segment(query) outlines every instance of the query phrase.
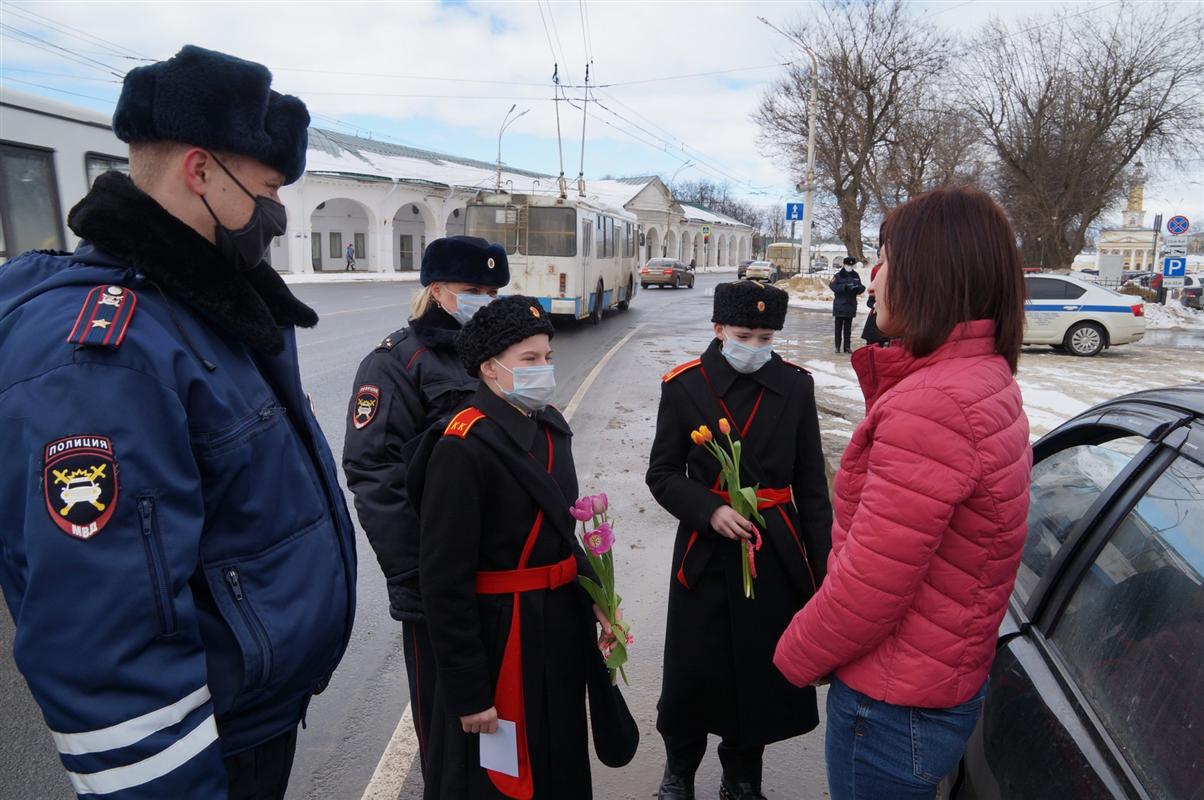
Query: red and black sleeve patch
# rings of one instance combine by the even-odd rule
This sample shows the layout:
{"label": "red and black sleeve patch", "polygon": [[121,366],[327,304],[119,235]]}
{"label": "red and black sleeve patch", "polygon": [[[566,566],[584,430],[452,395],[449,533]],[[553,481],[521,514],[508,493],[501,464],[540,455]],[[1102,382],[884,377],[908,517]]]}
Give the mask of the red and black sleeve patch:
{"label": "red and black sleeve patch", "polygon": [[58,528],[68,535],[86,541],[99,533],[112,518],[118,497],[117,464],[111,440],[107,437],[88,434],[61,438],[46,445],[44,451],[43,487],[47,511]]}
{"label": "red and black sleeve patch", "polygon": [[96,286],[88,293],[67,341],[80,346],[96,346],[114,349],[120,347],[136,306],[137,298],[134,292],[124,287],[115,285]]}
{"label": "red and black sleeve patch", "polygon": [[355,396],[352,420],[355,429],[359,430],[364,428],[373,421],[377,413],[380,402],[380,390],[378,386],[370,384],[363,384],[357,390]]}

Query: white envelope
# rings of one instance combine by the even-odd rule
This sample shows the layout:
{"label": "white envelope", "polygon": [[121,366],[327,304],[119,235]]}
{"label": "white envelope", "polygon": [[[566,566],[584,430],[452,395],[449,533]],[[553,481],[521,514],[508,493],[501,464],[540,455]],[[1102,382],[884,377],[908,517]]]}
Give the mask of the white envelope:
{"label": "white envelope", "polygon": [[497,732],[493,734],[479,734],[480,762],[481,767],[511,776],[517,777],[519,773],[518,766],[516,723],[512,721],[499,719]]}

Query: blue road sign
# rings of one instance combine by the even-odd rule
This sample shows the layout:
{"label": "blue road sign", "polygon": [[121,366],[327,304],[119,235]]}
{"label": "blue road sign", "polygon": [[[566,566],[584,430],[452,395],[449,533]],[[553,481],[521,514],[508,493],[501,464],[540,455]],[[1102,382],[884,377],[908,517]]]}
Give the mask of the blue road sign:
{"label": "blue road sign", "polygon": [[1175,235],[1186,234],[1190,227],[1190,222],[1188,218],[1183,215],[1175,215],[1170,218],[1167,223],[1167,228],[1168,232]]}
{"label": "blue road sign", "polygon": [[786,203],[786,221],[801,221],[804,217],[804,203]]}
{"label": "blue road sign", "polygon": [[1167,257],[1163,259],[1163,277],[1183,277],[1186,273],[1186,257]]}

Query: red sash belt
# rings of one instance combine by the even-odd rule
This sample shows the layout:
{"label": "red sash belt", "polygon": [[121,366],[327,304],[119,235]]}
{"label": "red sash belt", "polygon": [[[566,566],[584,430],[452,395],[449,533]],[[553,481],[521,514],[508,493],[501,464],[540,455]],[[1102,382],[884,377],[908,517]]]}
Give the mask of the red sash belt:
{"label": "red sash belt", "polygon": [[577,578],[577,563],[572,555],[555,564],[539,567],[502,571],[481,571],[476,574],[476,594],[506,594],[555,589],[566,586]]}
{"label": "red sash belt", "polygon": [[[758,510],[789,504],[793,501],[791,489],[787,488],[767,488],[756,490],[756,496],[758,500],[757,506]],[[712,492],[721,498],[730,505],[731,501],[729,492],[712,488]]]}

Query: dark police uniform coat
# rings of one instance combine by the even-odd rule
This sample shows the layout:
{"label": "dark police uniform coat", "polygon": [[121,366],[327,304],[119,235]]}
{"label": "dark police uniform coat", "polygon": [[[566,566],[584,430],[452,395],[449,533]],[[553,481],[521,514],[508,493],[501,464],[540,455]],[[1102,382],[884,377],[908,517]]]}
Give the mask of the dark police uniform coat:
{"label": "dark police uniform coat", "polygon": [[[659,503],[680,520],[672,563],[663,681],[657,728],[668,735],[708,732],[722,736],[730,745],[753,746],[781,740],[809,731],[818,724],[815,690],[793,687],[774,667],[772,659],[778,638],[823,580],[830,543],[831,512],[811,377],[774,354],[770,362],[750,376],[732,370],[715,340],[699,359],[666,374],[646,481]],[[740,545],[713,532],[708,521],[724,501],[710,490],[718,484],[719,464],[705,449],[690,442],[689,433],[705,423],[720,440],[718,421],[725,416],[733,426],[733,437],[745,441],[741,467],[744,485],[792,490],[794,503],[761,510],[767,525],[756,561],[755,598],[744,598]]]}
{"label": "dark police uniform coat", "polygon": [[[502,797],[480,765],[477,735],[463,733],[459,718],[492,708],[512,616],[513,594],[479,595],[474,591],[477,572],[515,570],[536,516],[542,509],[544,521],[528,562],[529,567],[547,566],[575,556],[580,572],[589,569],[567,510],[577,498],[578,486],[570,445],[572,433],[561,415],[551,407],[529,417],[482,385],[470,404],[484,414],[464,435],[440,435],[423,469],[416,458],[409,489],[421,508],[421,579],[426,616],[439,671],[425,790],[426,799]],[[575,581],[560,588],[520,594],[522,663],[528,741],[536,798],[579,800],[592,797],[586,711],[586,683],[591,669],[605,670],[595,644],[596,628],[588,597]],[[552,470],[547,472],[549,438],[552,446]]]}
{"label": "dark police uniform coat", "polygon": [[42,710],[77,792],[115,798],[226,798],[229,789],[222,759],[288,732],[302,719],[311,696],[325,686],[343,653],[352,629],[356,573],[353,531],[328,447],[300,384],[294,324],[315,324],[315,314],[294,298],[267,264],[242,274],[225,262],[213,246],[116,173],[107,173],[70,215],[71,228],[85,240],[74,254],[27,253],[0,268],[0,407],[6,455],[0,463],[0,584],[17,625],[13,654]]}
{"label": "dark police uniform coat", "polygon": [[830,283],[830,289],[834,292],[833,311],[833,316],[851,318],[857,315],[858,305],[857,296],[864,292],[866,288],[856,270],[847,270],[841,269]]}
{"label": "dark police uniform coat", "polygon": [[399,620],[421,621],[423,612],[418,584],[418,518],[406,492],[408,449],[434,422],[447,417],[475,393],[478,381],[467,373],[453,345],[461,327],[451,315],[434,306],[408,326],[391,334],[361,362],[353,384],[343,454],[343,464],[349,489],[354,493],[356,510],[386,578],[392,617]]}

